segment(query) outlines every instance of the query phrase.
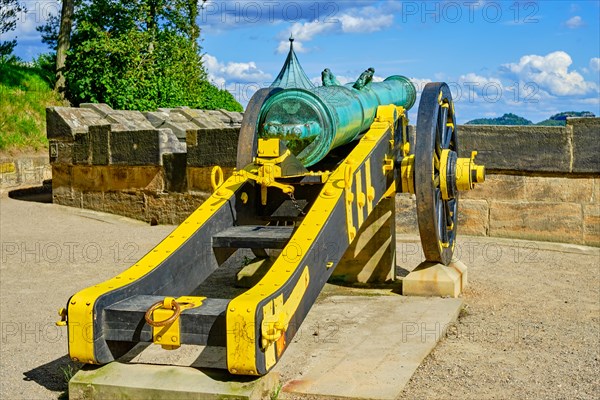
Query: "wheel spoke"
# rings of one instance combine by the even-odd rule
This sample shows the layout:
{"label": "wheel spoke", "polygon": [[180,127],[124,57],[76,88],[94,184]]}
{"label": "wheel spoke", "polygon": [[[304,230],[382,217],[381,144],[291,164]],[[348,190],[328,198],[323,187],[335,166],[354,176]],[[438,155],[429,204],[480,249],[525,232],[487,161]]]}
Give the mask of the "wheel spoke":
{"label": "wheel spoke", "polygon": [[446,127],[446,135],[445,133],[443,148],[445,149],[449,149],[452,141],[453,131],[452,127],[448,126],[450,127]]}
{"label": "wheel spoke", "polygon": [[441,196],[441,191],[438,189],[436,189],[436,211],[437,227],[439,238],[443,243],[447,242],[447,228],[445,208],[444,204],[445,202]]}

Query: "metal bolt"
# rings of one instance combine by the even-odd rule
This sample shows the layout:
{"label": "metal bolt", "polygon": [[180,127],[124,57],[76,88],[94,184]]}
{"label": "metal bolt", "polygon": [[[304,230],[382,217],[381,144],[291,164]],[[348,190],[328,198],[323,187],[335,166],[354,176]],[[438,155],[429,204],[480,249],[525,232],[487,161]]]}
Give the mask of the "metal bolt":
{"label": "metal bolt", "polygon": [[171,338],[172,342],[176,342],[177,341],[177,337],[176,336],[172,336]]}
{"label": "metal bolt", "polygon": [[162,342],[162,336],[158,335],[156,336],[156,340],[160,342],[161,340]]}

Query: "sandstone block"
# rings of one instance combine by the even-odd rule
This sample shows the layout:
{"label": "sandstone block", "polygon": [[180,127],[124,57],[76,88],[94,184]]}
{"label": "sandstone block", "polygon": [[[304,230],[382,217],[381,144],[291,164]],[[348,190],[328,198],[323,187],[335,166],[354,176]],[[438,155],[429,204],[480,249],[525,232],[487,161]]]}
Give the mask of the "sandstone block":
{"label": "sandstone block", "polygon": [[157,193],[146,196],[146,210],[145,220],[153,224],[180,224],[206,200],[210,196],[207,194],[198,193],[194,194],[183,194],[177,193],[161,194]]}
{"label": "sandstone block", "polygon": [[47,135],[48,139],[74,140],[76,134],[81,133],[85,133],[90,125],[104,124],[109,123],[92,109],[82,108],[58,107],[48,107],[46,111]]}
{"label": "sandstone block", "polygon": [[160,154],[171,153],[187,153],[187,147],[185,142],[181,142],[174,134],[171,129],[164,129],[160,128],[162,129],[158,129]]}
{"label": "sandstone block", "polygon": [[157,111],[155,112],[145,112],[144,115],[150,124],[155,128],[160,128],[169,117],[169,113],[165,112]]}
{"label": "sandstone block", "polygon": [[592,201],[593,193],[593,182],[592,178],[583,178],[531,176],[525,178],[526,196],[527,200],[533,201],[554,202],[568,202],[587,203]]}
{"label": "sandstone block", "polygon": [[222,113],[228,120],[228,124],[233,125],[240,125],[242,121],[242,114],[236,112],[232,112],[222,109],[217,110]]}
{"label": "sandstone block", "polygon": [[581,205],[576,203],[517,202],[499,201],[490,201],[490,236],[572,243],[581,243],[583,226]]}
{"label": "sandstone block", "polygon": [[395,196],[396,218],[395,216],[396,232],[400,234],[411,233],[411,234],[418,233],[418,225],[416,211],[416,201],[414,195],[406,194],[402,193]]}
{"label": "sandstone block", "polygon": [[174,121],[171,119],[162,124],[161,128],[167,128],[171,130],[180,141],[186,141],[187,131],[192,131],[198,129],[197,125],[191,122],[187,121]]}
{"label": "sandstone block", "polygon": [[152,192],[161,192],[164,186],[161,168],[158,166],[74,166],[72,169],[72,179],[71,183],[74,188],[83,191],[113,191],[144,190]]}
{"label": "sandstone block", "polygon": [[132,218],[144,221],[146,221],[146,211],[145,196],[143,193],[135,191],[128,192],[122,191],[109,191],[104,193],[104,211],[107,212]]}
{"label": "sandstone block", "polygon": [[525,183],[526,177],[517,175],[493,174],[488,174],[484,183],[476,185],[474,189],[469,191],[460,192],[460,199],[472,199],[489,200],[493,199],[498,200],[509,200],[516,201],[526,199],[526,192]]}
{"label": "sandstone block", "polygon": [[153,129],[154,127],[141,112],[137,111],[123,110],[116,110],[108,114],[106,118],[109,122],[122,125],[130,130],[146,130]]}
{"label": "sandstone block", "polygon": [[70,165],[60,164],[53,164],[52,167],[52,182],[53,190],[60,187],[72,187],[72,170],[74,167]]}
{"label": "sandstone block", "polygon": [[52,195],[52,200],[54,204],[56,204],[78,208],[81,208],[82,205],[81,192],[75,191],[70,187],[65,186],[55,187],[53,180]]}
{"label": "sandstone block", "polygon": [[571,158],[571,149],[570,145],[571,127],[518,126],[463,125],[458,128],[460,137],[459,148],[461,156],[467,156],[473,149],[478,151],[477,160],[489,170],[544,172],[570,172]]}
{"label": "sandstone block", "polygon": [[87,130],[84,132],[79,132],[75,133],[73,146],[72,151],[72,160],[73,164],[82,164],[87,165],[91,164],[91,141],[89,136],[89,132]]}
{"label": "sandstone block", "polygon": [[102,103],[84,103],[80,104],[80,108],[83,108],[90,109],[97,113],[100,117],[104,118],[105,117],[109,114],[113,113],[114,111],[108,104]]}
{"label": "sandstone block", "polygon": [[588,204],[583,206],[583,238],[584,244],[589,245],[596,246],[600,246],[600,204]]}
{"label": "sandstone block", "polygon": [[175,123],[183,123],[188,122],[190,121],[189,108],[172,108],[174,109],[169,109],[169,116],[168,121]]}
{"label": "sandstone block", "polygon": [[578,173],[600,173],[600,118],[567,118],[567,125],[572,126],[573,132],[573,166],[572,171]]}
{"label": "sandstone block", "polygon": [[160,153],[160,147],[159,132],[153,128],[149,130],[142,130],[115,132],[111,132],[110,142],[111,164],[115,164],[135,166],[142,165],[159,165],[163,162]]}
{"label": "sandstone block", "polygon": [[487,236],[489,228],[489,208],[487,200],[464,200],[460,199],[458,207],[458,232],[460,235],[464,235]]}
{"label": "sandstone block", "polygon": [[104,192],[98,192],[95,191],[91,192],[82,192],[81,195],[82,204],[82,208],[98,211],[105,211],[105,207]]}
{"label": "sandstone block", "polygon": [[235,167],[237,158],[237,147],[239,132],[239,128],[223,128],[221,129],[196,129],[190,132],[190,140],[187,141],[188,161],[188,166],[198,167],[219,165],[229,167]]}
{"label": "sandstone block", "polygon": [[51,163],[68,164],[73,164],[73,149],[74,145],[73,141],[53,140],[49,140],[49,159]]}
{"label": "sandstone block", "polygon": [[89,127],[89,137],[90,143],[91,161],[93,165],[108,165],[111,159],[110,152],[110,146],[111,126],[107,124],[108,125],[94,125]]}

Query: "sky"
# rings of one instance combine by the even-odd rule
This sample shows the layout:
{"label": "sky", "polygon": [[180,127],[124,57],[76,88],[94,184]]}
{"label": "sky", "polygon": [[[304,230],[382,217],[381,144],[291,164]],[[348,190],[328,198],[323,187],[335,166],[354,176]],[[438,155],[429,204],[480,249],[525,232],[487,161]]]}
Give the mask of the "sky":
{"label": "sky", "polygon": [[[537,122],[561,111],[590,111],[600,117],[600,0],[565,1],[555,0],[533,1],[516,0],[506,1],[479,0],[401,1],[396,0],[344,1],[208,0],[203,5],[199,18],[205,67],[213,84],[229,90],[244,106],[258,88],[269,86],[279,72],[289,49],[289,36],[293,33],[295,50],[302,66],[311,80],[320,84],[320,72],[328,67],[342,83],[354,81],[368,66],[375,68],[376,81],[391,75],[409,76],[419,91],[429,81],[442,81],[448,83],[453,94],[459,123],[482,117],[496,117],[511,112]],[[60,7],[55,0],[26,1],[29,11],[20,16],[15,34],[19,43],[15,51],[25,61],[47,51],[34,27],[44,23],[49,14],[58,12]],[[417,102],[409,115],[412,121],[416,119]]]}

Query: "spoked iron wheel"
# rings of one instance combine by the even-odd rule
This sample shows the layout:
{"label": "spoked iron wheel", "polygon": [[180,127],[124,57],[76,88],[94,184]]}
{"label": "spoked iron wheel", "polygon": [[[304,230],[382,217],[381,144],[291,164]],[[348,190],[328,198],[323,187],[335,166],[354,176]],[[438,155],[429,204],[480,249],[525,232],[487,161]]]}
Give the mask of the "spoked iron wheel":
{"label": "spoked iron wheel", "polygon": [[457,224],[458,191],[456,187],[456,161],[458,157],[458,145],[453,102],[449,87],[444,83],[428,83],[422,93],[417,118],[415,152],[415,188],[418,223],[423,250],[427,261],[438,262],[448,265],[451,261],[455,245]]}

